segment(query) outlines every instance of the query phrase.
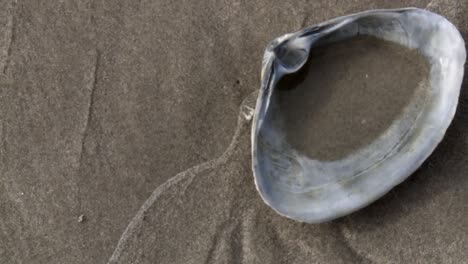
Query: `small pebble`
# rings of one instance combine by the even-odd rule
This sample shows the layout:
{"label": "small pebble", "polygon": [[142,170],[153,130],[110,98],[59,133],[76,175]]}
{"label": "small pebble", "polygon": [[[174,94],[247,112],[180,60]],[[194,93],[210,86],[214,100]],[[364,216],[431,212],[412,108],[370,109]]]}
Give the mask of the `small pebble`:
{"label": "small pebble", "polygon": [[84,215],[83,214],[78,217],[78,222],[81,223],[82,223],[86,220]]}

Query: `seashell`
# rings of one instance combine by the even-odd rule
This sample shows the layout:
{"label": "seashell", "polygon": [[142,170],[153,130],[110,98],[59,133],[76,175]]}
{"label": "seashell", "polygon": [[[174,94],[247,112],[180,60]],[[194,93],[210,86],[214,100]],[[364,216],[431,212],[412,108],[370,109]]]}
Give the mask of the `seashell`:
{"label": "seashell", "polygon": [[[373,10],[341,17],[274,39],[267,47],[263,58],[261,87],[254,112],[252,131],[252,164],[256,187],[265,203],[282,215],[302,222],[317,223],[327,221],[343,216],[364,207],[382,196],[413,173],[433,151],[443,137],[455,113],[462,81],[466,53],[463,39],[455,26],[442,16],[425,10],[413,8],[386,10]],[[285,127],[280,118],[282,109],[276,98],[279,92],[278,86],[281,80],[301,70],[311,57],[310,53],[317,48],[341,42],[359,35],[369,36],[406,47],[418,51],[430,67],[426,81],[424,100],[416,98],[412,98],[402,113],[394,119],[386,130],[369,143],[336,160],[322,160],[306,155],[293,146],[285,135]]]}

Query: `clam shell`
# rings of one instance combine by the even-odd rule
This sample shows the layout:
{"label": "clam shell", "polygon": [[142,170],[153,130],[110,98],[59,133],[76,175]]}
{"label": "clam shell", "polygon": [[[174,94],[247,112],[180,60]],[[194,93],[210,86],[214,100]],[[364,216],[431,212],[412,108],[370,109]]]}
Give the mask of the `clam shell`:
{"label": "clam shell", "polygon": [[[315,223],[331,220],[355,211],[378,199],[413,173],[433,151],[443,137],[455,113],[461,85],[466,54],[464,42],[457,28],[445,18],[429,11],[413,8],[386,10],[373,10],[341,17],[274,39],[267,47],[263,58],[261,87],[255,108],[252,130],[252,164],[256,187],[265,203],[282,215],[299,221]],[[314,160],[298,152],[286,142],[284,133],[269,114],[276,105],[272,97],[275,93],[276,84],[284,75],[296,72],[307,62],[309,51],[315,46],[343,40],[357,35],[369,35],[419,50],[428,60],[431,68],[428,82],[429,98],[423,108],[409,108],[408,114],[398,118],[383,135],[367,146],[340,160],[330,162]]]}

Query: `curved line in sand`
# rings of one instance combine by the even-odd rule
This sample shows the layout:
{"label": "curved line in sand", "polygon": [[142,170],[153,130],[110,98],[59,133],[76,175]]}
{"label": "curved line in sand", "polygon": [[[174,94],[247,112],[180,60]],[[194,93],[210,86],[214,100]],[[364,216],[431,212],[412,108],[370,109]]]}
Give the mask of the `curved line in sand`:
{"label": "curved line in sand", "polygon": [[257,92],[253,92],[242,101],[240,108],[237,124],[234,135],[228,147],[221,156],[193,167],[177,174],[155,189],[149,197],[143,204],[132,219],[121,236],[115,249],[107,263],[110,264],[118,263],[121,254],[127,249],[128,241],[132,236],[141,226],[146,211],[154,204],[155,204],[162,193],[174,185],[184,180],[192,181],[194,177],[207,170],[218,166],[227,162],[232,153],[233,153],[244,126],[250,123],[255,106],[249,106],[253,102],[249,102],[252,98],[256,98]]}

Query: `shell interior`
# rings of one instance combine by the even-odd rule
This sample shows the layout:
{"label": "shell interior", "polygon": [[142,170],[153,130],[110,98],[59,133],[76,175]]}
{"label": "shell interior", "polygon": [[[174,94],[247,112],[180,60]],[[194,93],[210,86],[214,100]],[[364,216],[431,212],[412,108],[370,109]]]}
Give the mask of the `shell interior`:
{"label": "shell interior", "polygon": [[[326,221],[348,214],[365,206],[382,196],[413,173],[432,152],[443,137],[448,126],[453,118],[458,100],[466,55],[464,41],[455,26],[443,17],[425,10],[412,8],[393,10],[374,10],[334,19],[295,33],[284,35],[272,41],[266,49],[263,61],[261,89],[257,101],[252,130],[252,153],[254,177],[257,189],[265,202],[280,214],[301,221],[315,223]],[[283,126],[277,117],[279,105],[275,99],[279,80],[285,76],[299,71],[307,62],[311,49],[348,39],[359,35],[367,35],[402,45],[411,49],[417,49],[427,59],[430,66],[430,74],[424,87],[427,91],[424,100],[413,99],[405,108],[403,113],[377,138],[367,145],[341,159],[330,161],[323,161],[311,158],[298,151],[287,142]]]}

